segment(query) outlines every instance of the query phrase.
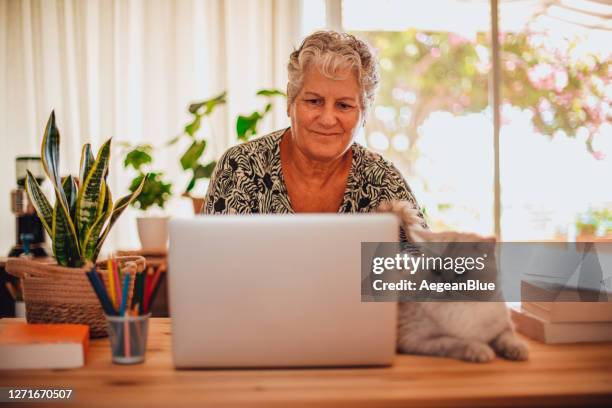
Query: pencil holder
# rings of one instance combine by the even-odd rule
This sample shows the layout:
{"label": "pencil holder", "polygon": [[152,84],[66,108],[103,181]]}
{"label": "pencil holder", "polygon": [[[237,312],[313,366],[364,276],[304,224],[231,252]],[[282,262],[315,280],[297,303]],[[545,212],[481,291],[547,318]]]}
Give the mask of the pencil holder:
{"label": "pencil holder", "polygon": [[112,362],[116,364],[136,364],[144,362],[147,344],[148,326],[150,315],[150,314],[135,316],[130,315],[114,316],[106,315],[108,336],[109,336],[112,356]]}

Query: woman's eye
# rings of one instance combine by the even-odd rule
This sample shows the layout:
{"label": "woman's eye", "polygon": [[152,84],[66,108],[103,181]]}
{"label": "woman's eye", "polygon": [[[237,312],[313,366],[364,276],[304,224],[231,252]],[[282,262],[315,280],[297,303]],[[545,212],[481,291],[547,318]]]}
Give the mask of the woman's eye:
{"label": "woman's eye", "polygon": [[320,100],[318,99],[306,99],[306,103],[312,105],[316,105],[320,104]]}
{"label": "woman's eye", "polygon": [[340,102],[339,104],[338,102],[338,107],[343,110],[347,110],[353,107],[351,106],[353,105],[348,105],[350,104]]}

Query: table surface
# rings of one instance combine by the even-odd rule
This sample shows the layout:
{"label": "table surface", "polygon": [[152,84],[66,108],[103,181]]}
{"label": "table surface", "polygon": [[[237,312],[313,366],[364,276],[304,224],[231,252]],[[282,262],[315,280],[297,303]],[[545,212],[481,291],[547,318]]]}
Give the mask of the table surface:
{"label": "table surface", "polygon": [[[561,345],[545,345],[530,340],[531,358],[528,362],[514,362],[498,359],[491,363],[477,364],[433,357],[398,355],[393,366],[386,368],[289,369],[241,370],[176,370],[172,367],[170,318],[155,318],[151,321],[146,362],[140,365],[122,366],[111,364],[108,339],[91,340],[86,367],[72,370],[40,370],[0,371],[0,386],[31,387],[66,387],[74,389],[77,406],[99,407],[104,406],[155,406],[164,407],[187,406],[339,406],[345,407],[382,406],[524,406],[603,406],[612,402],[612,343]],[[22,319],[2,319],[2,325],[17,322]]]}

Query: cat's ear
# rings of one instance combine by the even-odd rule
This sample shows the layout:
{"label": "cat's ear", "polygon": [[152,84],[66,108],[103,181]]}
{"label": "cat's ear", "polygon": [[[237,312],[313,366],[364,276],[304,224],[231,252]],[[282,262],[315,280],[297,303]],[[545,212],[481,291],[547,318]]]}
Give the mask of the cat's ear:
{"label": "cat's ear", "polygon": [[491,236],[489,235],[485,236],[474,233],[469,233],[469,237],[466,239],[464,239],[464,241],[469,242],[473,242],[486,243],[484,244],[491,243],[495,243],[497,240],[495,236]]}
{"label": "cat's ear", "polygon": [[385,212],[391,212],[393,208],[393,201],[389,201],[385,200],[386,201],[382,201],[375,211],[378,212],[382,213]]}
{"label": "cat's ear", "polygon": [[418,229],[415,225],[411,228],[406,228],[406,234],[410,242],[429,242],[434,240],[435,233],[433,233],[430,231],[422,229],[419,224]]}

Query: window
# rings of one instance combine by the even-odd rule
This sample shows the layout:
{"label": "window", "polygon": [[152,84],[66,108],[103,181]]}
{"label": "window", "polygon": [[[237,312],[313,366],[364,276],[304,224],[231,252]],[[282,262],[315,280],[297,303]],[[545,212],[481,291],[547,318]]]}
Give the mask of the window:
{"label": "window", "polygon": [[582,17],[606,13],[605,9],[592,2],[580,1],[564,1],[550,5],[526,25],[509,30],[501,20],[501,53],[503,116],[500,140],[502,203],[503,210],[501,222],[504,239],[529,239],[590,240],[612,235],[612,125],[610,127],[612,94],[612,66],[609,61],[612,51],[612,32],[587,27],[598,22],[584,23]]}
{"label": "window", "polygon": [[[490,7],[487,1],[433,0],[418,4],[394,0],[373,3],[362,0],[342,0],[340,26],[371,43],[378,50],[382,76],[381,88],[364,132],[359,141],[393,161],[403,173],[427,213],[432,228],[468,230],[484,234],[494,234],[496,221],[501,225],[503,240],[542,239],[573,239],[577,226],[598,235],[612,234],[612,188],[604,175],[612,175],[612,129],[610,125],[612,92],[610,57],[612,43],[610,32],[581,26],[552,24],[554,7],[542,9],[539,2],[528,0],[500,2],[501,98],[500,164],[494,162],[493,111],[490,101],[490,73],[492,62],[490,38]],[[339,0],[323,2],[304,2],[305,15],[318,15],[318,29],[325,20],[325,6],[337,8]],[[494,171],[499,164],[501,192],[501,217],[496,220],[494,214]],[[608,8],[589,12],[604,15],[611,13]]]}

